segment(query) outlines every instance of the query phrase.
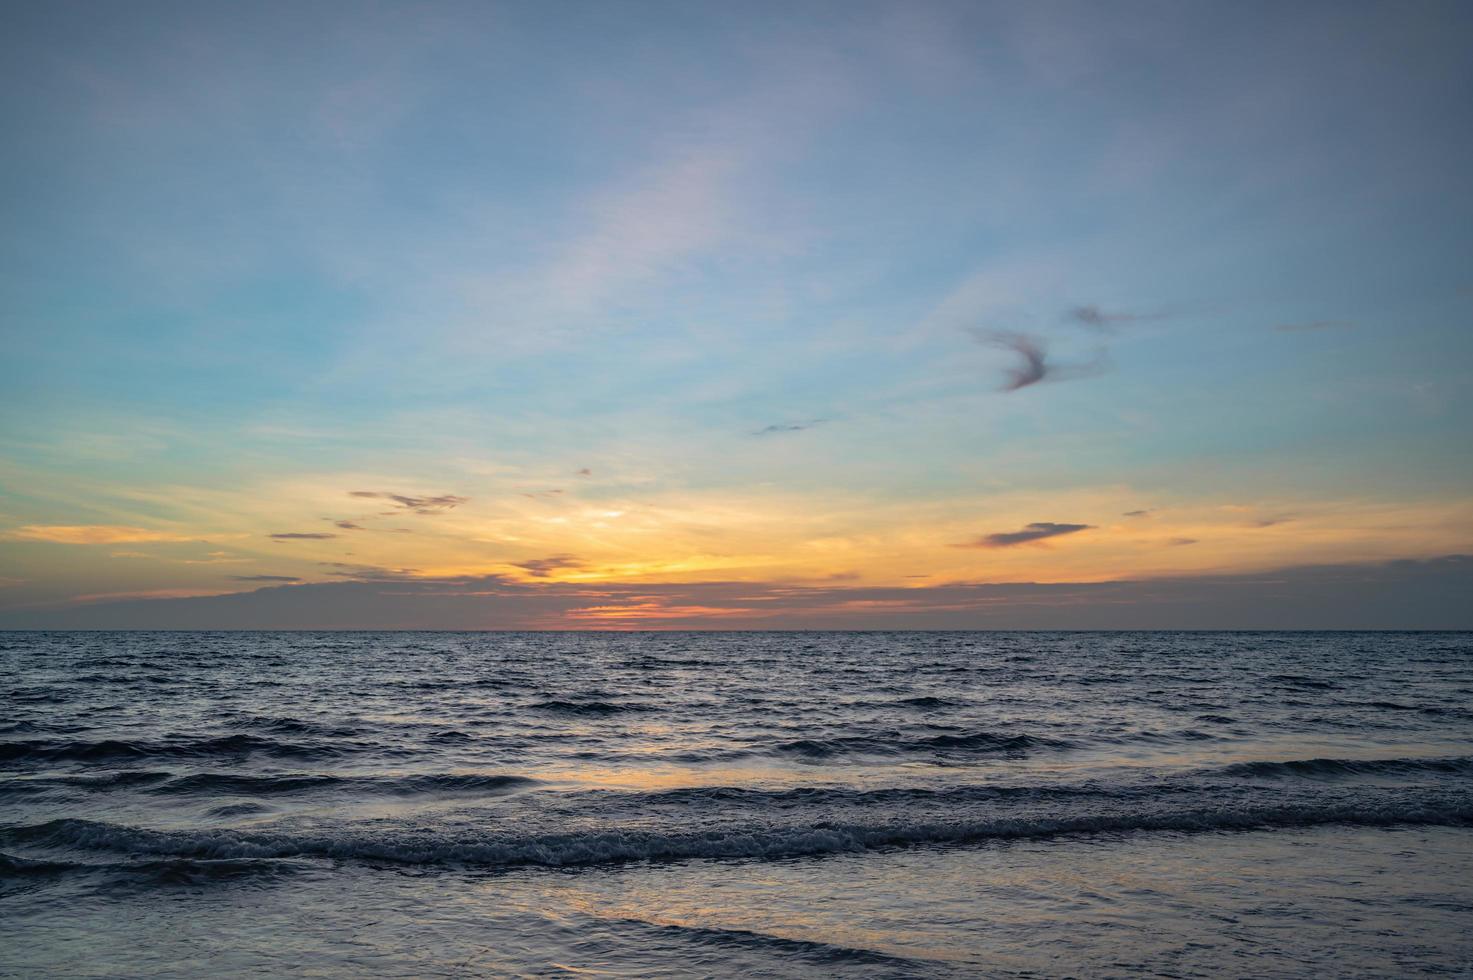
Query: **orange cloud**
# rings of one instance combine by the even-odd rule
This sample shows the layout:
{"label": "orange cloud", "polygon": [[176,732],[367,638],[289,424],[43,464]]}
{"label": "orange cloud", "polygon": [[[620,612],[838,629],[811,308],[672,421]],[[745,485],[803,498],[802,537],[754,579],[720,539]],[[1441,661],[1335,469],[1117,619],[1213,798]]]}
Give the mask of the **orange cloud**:
{"label": "orange cloud", "polygon": [[180,542],[200,540],[197,536],[183,535],[137,527],[114,525],[27,525],[15,529],[6,536],[16,539],[68,544],[107,544],[149,542]]}
{"label": "orange cloud", "polygon": [[214,588],[175,588],[173,589],[152,589],[75,595],[70,598],[69,603],[81,605],[131,600],[204,598],[230,594],[237,590]]}

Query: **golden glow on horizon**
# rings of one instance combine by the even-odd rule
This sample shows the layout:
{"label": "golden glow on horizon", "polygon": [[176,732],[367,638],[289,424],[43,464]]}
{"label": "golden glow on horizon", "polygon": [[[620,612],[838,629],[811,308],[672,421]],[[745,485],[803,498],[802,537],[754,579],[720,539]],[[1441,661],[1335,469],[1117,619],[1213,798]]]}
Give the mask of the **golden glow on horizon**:
{"label": "golden glow on horizon", "polygon": [[[556,494],[529,494],[515,487],[532,482],[513,475],[503,487],[452,485],[468,499],[446,507],[415,508],[352,495],[344,487],[403,487],[406,481],[376,476],[338,475],[230,491],[178,487],[132,492],[138,503],[117,515],[128,523],[23,525],[5,535],[28,546],[36,564],[66,572],[79,564],[117,570],[72,592],[72,601],[216,594],[314,582],[435,580],[495,576],[526,585],[588,586],[588,605],[567,612],[561,622],[616,625],[676,619],[766,616],[762,604],[718,607],[651,596],[641,602],[624,595],[601,602],[598,584],[683,584],[723,582],[838,590],[879,586],[923,590],[950,583],[1087,583],[1181,575],[1231,574],[1293,565],[1433,556],[1471,547],[1449,530],[1473,526],[1473,504],[1460,501],[1385,502],[1276,499],[1253,502],[1150,500],[1125,487],[919,500],[874,499],[836,491],[821,498],[769,490],[656,492],[584,481]],[[1014,533],[1040,521],[1088,528],[1003,547],[978,546],[989,535]],[[852,609],[904,608],[900,600],[855,599]],[[146,512],[171,514],[169,528],[148,528],[140,518]],[[125,551],[94,548],[127,543]]]}

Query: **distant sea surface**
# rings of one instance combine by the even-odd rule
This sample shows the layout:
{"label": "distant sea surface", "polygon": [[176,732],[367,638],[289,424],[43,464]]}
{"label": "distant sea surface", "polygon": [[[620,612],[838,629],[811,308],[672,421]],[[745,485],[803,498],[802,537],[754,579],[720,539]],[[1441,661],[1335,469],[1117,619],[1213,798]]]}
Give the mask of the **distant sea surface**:
{"label": "distant sea surface", "polygon": [[1399,976],[1473,971],[1473,634],[1439,633],[345,633],[0,633],[0,975],[21,977],[450,976]]}

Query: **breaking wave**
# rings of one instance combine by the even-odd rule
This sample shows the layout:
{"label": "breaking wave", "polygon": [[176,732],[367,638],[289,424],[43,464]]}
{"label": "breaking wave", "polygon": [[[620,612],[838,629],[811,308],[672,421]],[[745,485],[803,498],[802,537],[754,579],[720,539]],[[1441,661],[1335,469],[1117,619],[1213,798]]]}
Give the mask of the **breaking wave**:
{"label": "breaking wave", "polygon": [[685,831],[624,828],[533,834],[509,832],[451,833],[405,829],[371,832],[352,828],[315,832],[220,830],[163,831],[71,818],[0,830],[0,839],[10,845],[120,853],[132,856],[202,860],[324,859],[416,865],[466,865],[496,867],[524,865],[565,866],[694,859],[772,859],[921,845],[972,844],[1084,834],[1158,832],[1202,833],[1343,825],[1365,827],[1404,825],[1473,826],[1473,801],[1461,795],[1452,798],[1275,806],[1207,807],[1163,811],[939,820],[928,822],[827,822],[810,825],[746,824]]}

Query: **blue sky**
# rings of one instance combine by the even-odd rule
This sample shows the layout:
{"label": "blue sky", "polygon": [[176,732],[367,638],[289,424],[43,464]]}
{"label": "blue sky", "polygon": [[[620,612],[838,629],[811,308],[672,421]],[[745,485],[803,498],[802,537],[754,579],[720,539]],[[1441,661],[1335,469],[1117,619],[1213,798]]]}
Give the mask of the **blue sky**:
{"label": "blue sky", "polygon": [[[16,8],[3,48],[5,234],[0,237],[0,608],[60,611],[110,600],[245,592],[270,575],[297,588],[383,576],[636,583],[851,581],[857,586],[926,588],[961,582],[1094,582],[1435,557],[1473,550],[1473,466],[1469,462],[1473,224],[1473,13],[1459,3],[1133,4],[56,4]],[[1085,529],[996,550],[968,544],[1041,521]],[[451,505],[367,511],[353,491],[458,499]],[[1036,349],[1043,378],[1009,391],[1009,381]],[[533,577],[523,565],[560,557],[553,572]]]}

